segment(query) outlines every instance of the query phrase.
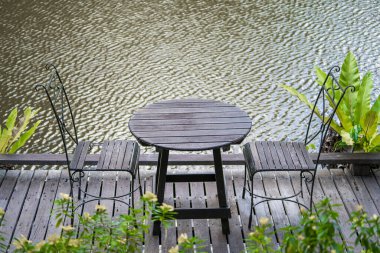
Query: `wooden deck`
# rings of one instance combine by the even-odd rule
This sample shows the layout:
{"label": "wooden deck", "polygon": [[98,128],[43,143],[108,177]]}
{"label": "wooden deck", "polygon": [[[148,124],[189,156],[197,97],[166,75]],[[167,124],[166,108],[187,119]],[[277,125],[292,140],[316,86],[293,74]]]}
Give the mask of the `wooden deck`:
{"label": "wooden deck", "polygon": [[[0,207],[6,210],[2,229],[7,245],[16,237],[23,235],[33,241],[39,241],[51,234],[61,232],[54,226],[55,222],[50,216],[54,201],[61,192],[68,193],[69,189],[67,171],[47,170],[24,171],[16,170],[0,170]],[[229,221],[231,232],[228,236],[223,235],[220,220],[178,220],[175,227],[169,229],[167,238],[148,235],[145,246],[145,252],[158,252],[159,248],[163,253],[176,243],[176,238],[182,233],[193,234],[204,240],[206,245],[205,252],[241,252],[245,249],[244,240],[249,232],[247,226],[250,205],[249,198],[241,199],[243,180],[243,166],[226,166],[225,173],[228,200],[232,213],[232,217]],[[320,200],[326,196],[330,197],[333,203],[342,204],[337,209],[340,215],[342,229],[339,238],[351,245],[356,238],[349,237],[350,231],[350,225],[347,221],[349,213],[359,204],[363,205],[369,214],[379,214],[380,208],[380,170],[375,171],[371,176],[363,177],[352,176],[349,170],[331,169],[319,170],[314,197],[315,201]],[[216,190],[215,183],[211,182],[204,183],[167,183],[165,202],[180,207],[208,207],[217,205]],[[280,202],[258,205],[254,219],[254,224],[262,216],[271,217],[275,233],[274,240],[279,243],[283,237],[283,233],[278,229],[289,224],[297,224],[299,220],[299,208],[294,204],[284,204]],[[129,187],[129,180],[126,176],[116,178],[116,174],[112,172],[105,174],[97,173],[89,174],[87,186],[89,191],[107,196],[121,192]],[[294,192],[298,187],[298,176],[294,176],[287,173],[277,173],[276,176],[270,175],[257,179],[255,183],[257,192],[265,192],[269,194],[288,194]],[[153,171],[146,167],[142,167],[145,191],[152,191],[153,183]],[[115,215],[126,212],[126,207],[111,203],[111,201],[103,201]],[[83,211],[94,211],[95,202],[84,205]],[[169,172],[177,172],[182,169],[186,170],[192,168],[183,166],[176,170],[169,168]],[[11,245],[8,251],[13,251]]]}

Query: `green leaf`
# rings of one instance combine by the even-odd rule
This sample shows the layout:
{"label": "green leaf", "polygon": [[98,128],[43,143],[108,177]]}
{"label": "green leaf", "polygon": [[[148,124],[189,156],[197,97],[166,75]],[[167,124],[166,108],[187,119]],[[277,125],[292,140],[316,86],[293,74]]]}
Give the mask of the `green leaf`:
{"label": "green leaf", "polygon": [[9,130],[13,129],[14,126],[16,121],[17,115],[17,108],[14,108],[9,115],[6,122],[6,128]]}
{"label": "green leaf", "polygon": [[[341,95],[341,92],[336,90],[334,90],[334,94],[331,88],[333,88],[333,81],[331,77],[329,75],[329,77],[326,82],[325,82],[327,75],[325,72],[318,67],[315,67],[316,71],[317,78],[317,82],[321,87],[324,83],[325,87],[325,89],[329,91],[328,92],[331,97],[335,97],[335,98],[334,102],[336,102],[337,102]],[[334,103],[333,104],[332,101],[328,96],[327,98],[329,101],[331,107],[334,107]],[[335,92],[335,96],[334,95]]]}
{"label": "green leaf", "polygon": [[350,133],[350,135],[352,139],[355,143],[357,143],[359,139],[359,134],[362,130],[362,127],[359,125],[355,125],[352,129]]}
{"label": "green leaf", "polygon": [[356,88],[359,85],[360,81],[360,76],[358,67],[356,59],[353,53],[352,52],[348,52],[342,66],[339,81],[340,85],[345,88],[346,87],[352,85]]}
{"label": "green leaf", "polygon": [[340,134],[342,138],[342,140],[345,144],[350,146],[354,145],[354,141],[350,134],[350,133],[347,132],[343,130]]}
{"label": "green leaf", "polygon": [[[305,95],[304,95],[300,93],[295,89],[293,87],[282,84],[279,84],[279,86],[283,88],[293,95],[295,96],[305,104],[312,110],[313,110],[314,105],[310,102],[308,100]],[[338,125],[333,119],[330,126],[338,133],[340,133],[343,128]],[[317,107],[314,112],[322,121],[322,116]],[[327,119],[325,118],[325,120],[329,120]]]}
{"label": "green leaf", "polygon": [[346,93],[346,94],[343,99],[344,100],[344,104],[347,106],[349,115],[348,116],[352,119],[350,120],[354,120],[354,111],[357,95],[357,90],[360,83],[360,75],[358,67],[357,62],[353,53],[352,52],[348,52],[342,66],[339,81],[340,85],[344,88],[345,88],[351,85],[355,87],[355,91],[353,92],[349,88]]}
{"label": "green leaf", "polygon": [[27,107],[24,111],[23,116],[19,123],[18,122],[18,127],[13,130],[14,132],[13,137],[11,141],[11,145],[16,141],[18,140],[21,134],[22,133],[24,132],[31,119],[33,115],[35,115],[36,114],[32,113],[32,109],[29,107]]}
{"label": "green leaf", "polygon": [[343,110],[344,107],[343,100],[339,105],[336,111],[336,114],[339,119],[340,122],[344,129],[348,132],[350,132],[352,130],[353,126],[352,122],[347,113]]}
{"label": "green leaf", "polygon": [[369,151],[374,152],[379,152],[380,150],[380,134],[377,134],[371,141],[371,150]]}
{"label": "green leaf", "polygon": [[[346,131],[349,132],[352,128],[353,127],[351,119],[348,117],[349,113],[348,107],[345,103],[344,99],[340,102],[339,106],[336,111],[336,114],[341,124]],[[328,90],[329,95],[334,98],[334,102],[329,98],[331,97],[326,96],[329,102],[330,108],[334,108],[337,103],[342,95],[342,91],[338,90],[334,90],[334,94],[332,90],[333,89],[329,89],[331,90]],[[317,78],[317,83],[321,86],[322,86],[327,76],[327,74],[322,70],[318,67],[315,67]],[[333,87],[333,82],[331,77],[329,77],[325,84],[326,89],[331,88]]]}
{"label": "green leaf", "polygon": [[[316,80],[319,85],[322,86],[326,78],[327,74],[328,73],[326,73],[321,69],[317,66],[315,68],[317,79],[318,80]],[[326,83],[326,87],[331,87],[331,83],[332,79],[330,78],[329,78]]]}
{"label": "green leaf", "polygon": [[361,122],[362,124],[363,122],[364,116],[370,109],[371,96],[371,92],[373,88],[373,82],[372,75],[369,71],[368,73],[366,73],[362,80],[361,84],[358,88],[358,93],[355,108],[354,121],[356,124]]}
{"label": "green leaf", "polygon": [[367,112],[364,118],[363,126],[363,130],[367,140],[369,140],[373,138],[377,131],[378,119],[379,121],[378,115],[375,111],[369,110],[371,111]]}
{"label": "green leaf", "polygon": [[20,138],[12,145],[9,151],[9,154],[13,154],[14,153],[20,148],[25,145],[26,141],[33,135],[38,126],[41,122],[42,121],[37,121],[33,126],[33,127],[29,129],[29,130],[22,134]]}
{"label": "green leaf", "polygon": [[4,129],[2,135],[0,137],[0,154],[5,154],[7,150],[8,144],[11,138],[11,131],[9,131],[6,129]]}
{"label": "green leaf", "polygon": [[63,220],[62,218],[58,218],[56,224],[57,229],[61,224]]}
{"label": "green leaf", "polygon": [[379,95],[376,100],[374,104],[373,105],[370,110],[376,112],[378,114],[379,120],[380,118],[380,95]]}
{"label": "green leaf", "polygon": [[306,148],[308,151],[312,150],[316,150],[316,148],[315,144],[311,143],[312,144],[308,144],[306,147]]}

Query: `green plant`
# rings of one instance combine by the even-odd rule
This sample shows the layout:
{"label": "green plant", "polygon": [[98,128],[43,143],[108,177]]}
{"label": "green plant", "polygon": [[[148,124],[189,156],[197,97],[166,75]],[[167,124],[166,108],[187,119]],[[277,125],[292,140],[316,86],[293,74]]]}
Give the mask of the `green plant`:
{"label": "green plant", "polygon": [[[61,194],[61,198],[55,201],[55,208],[56,226],[62,228],[62,235],[53,234],[45,241],[34,243],[23,237],[16,239],[13,243],[16,248],[15,252],[79,252],[142,252],[143,248],[144,233],[148,233],[149,228],[148,221],[152,215],[152,220],[158,220],[162,222],[165,228],[169,227],[174,217],[173,207],[167,204],[157,205],[157,197],[153,193],[147,192],[142,198],[143,204],[143,208],[131,208],[129,214],[123,214],[118,217],[113,219],[108,215],[106,207],[102,205],[96,205],[96,211],[94,215],[87,213],[81,215],[72,213],[73,205],[72,198],[67,194]],[[195,237],[189,238],[182,234],[179,240],[179,245],[172,248],[172,252],[187,252],[188,249],[193,249],[194,245],[202,242]],[[65,218],[71,218],[73,214],[78,218],[79,222],[78,227],[66,226],[62,226]],[[78,230],[80,231],[77,235]]]}
{"label": "green plant", "polygon": [[366,252],[380,253],[380,220],[377,214],[372,215],[372,217],[368,217],[367,213],[363,211],[363,206],[358,206],[357,210],[351,214],[350,221],[352,222],[351,229],[353,231],[352,234],[357,234],[357,238],[355,242],[356,245],[361,245],[366,249],[365,253]]}
{"label": "green plant", "polygon": [[[371,95],[373,88],[373,81],[372,74],[368,71],[361,80],[356,58],[352,52],[349,51],[342,65],[339,80],[339,84],[344,88],[350,86],[354,86],[355,90],[348,89],[336,112],[339,121],[332,120],[331,126],[342,138],[342,144],[346,145],[353,146],[355,150],[363,150],[366,152],[380,152],[380,135],[378,131],[378,126],[380,123],[380,96],[378,96],[371,107]],[[292,94],[296,96],[312,110],[313,104],[307,99],[305,95],[300,93],[295,89],[288,85],[280,84],[280,86]],[[326,78],[327,74],[318,67],[316,67],[317,83],[321,86]],[[333,79],[329,78],[325,84],[327,88],[332,86]],[[320,112],[316,109],[315,114],[322,119]],[[332,108],[334,106],[333,102],[338,102],[329,100],[329,104]],[[336,100],[339,96],[339,91],[333,91],[337,93]],[[332,95],[333,90],[329,90],[330,95]]]}
{"label": "green plant", "polygon": [[[247,248],[250,253],[258,252],[295,253],[333,252],[337,253],[344,252],[353,253],[352,247],[346,245],[342,242],[337,242],[336,239],[339,235],[340,227],[338,223],[339,214],[332,209],[338,205],[332,205],[327,197],[315,205],[316,212],[306,211],[305,209],[301,210],[301,218],[300,223],[296,226],[288,226],[284,228],[285,234],[281,245],[276,248],[272,242],[271,232],[267,230],[272,226],[268,223],[269,219],[265,220],[261,218],[259,226],[254,228],[254,232],[250,233],[247,242]],[[361,206],[358,206],[357,211],[351,213],[350,217],[352,234],[357,236],[355,244],[363,249],[363,253],[380,253],[380,220],[378,215],[373,215],[370,219]]]}
{"label": "green plant", "polygon": [[188,238],[187,234],[181,234],[178,239],[178,245],[175,246],[169,249],[168,253],[181,253],[194,252],[194,246],[197,246],[197,251],[195,252],[203,253],[200,251],[199,250],[205,247],[201,245],[198,245],[202,243],[202,240],[201,240],[196,237],[194,237]]}
{"label": "green plant", "polygon": [[303,211],[301,213],[301,220],[299,226],[287,227],[282,247],[284,252],[303,252],[307,253],[318,252],[332,252],[333,250],[336,252],[344,252],[344,244],[336,241],[336,235],[337,237],[339,232],[338,217],[339,217],[338,213],[331,209],[329,209],[337,205],[331,205],[329,199],[325,199],[315,205],[317,211],[314,213]]}
{"label": "green plant", "polygon": [[271,236],[275,233],[273,232],[269,233],[267,232],[269,228],[271,225],[268,218],[266,217],[261,217],[259,220],[259,226],[255,227],[253,232],[250,233],[248,238],[247,239],[247,249],[250,253],[273,252],[277,252],[274,248],[274,244],[273,244]]}
{"label": "green plant", "polygon": [[28,125],[33,117],[37,114],[38,110],[32,110],[29,106],[24,110],[23,117],[16,123],[18,113],[17,108],[13,109],[6,120],[5,127],[0,127],[0,154],[12,154],[16,152],[20,148],[25,145],[26,141],[32,136],[40,123],[38,120],[32,127],[27,130]]}
{"label": "green plant", "polygon": [[[4,242],[4,238],[2,234],[2,232],[0,232],[0,251],[5,250],[6,247],[3,242]],[[0,208],[0,228],[3,222],[3,218],[5,213],[4,209]]]}

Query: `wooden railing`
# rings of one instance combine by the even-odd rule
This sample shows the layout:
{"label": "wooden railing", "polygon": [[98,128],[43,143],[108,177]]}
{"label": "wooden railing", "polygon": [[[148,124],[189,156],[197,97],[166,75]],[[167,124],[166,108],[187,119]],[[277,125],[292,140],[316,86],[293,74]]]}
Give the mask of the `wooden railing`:
{"label": "wooden railing", "polygon": [[[44,154],[17,154],[9,155],[0,154],[0,164],[15,165],[66,165],[65,154],[52,154],[46,153]],[[380,164],[380,153],[322,153],[320,160],[320,164],[342,164],[346,163],[365,164],[373,164],[377,165]],[[171,154],[169,158],[169,165],[213,165],[213,158],[211,154]],[[244,165],[244,158],[242,154],[223,154],[222,157],[224,165]],[[158,158],[156,154],[140,154],[140,165],[145,166],[156,166]],[[99,159],[99,155],[93,154],[95,155],[89,155],[86,164],[90,165],[92,164],[96,164]],[[316,154],[311,154],[314,161],[316,160]]]}

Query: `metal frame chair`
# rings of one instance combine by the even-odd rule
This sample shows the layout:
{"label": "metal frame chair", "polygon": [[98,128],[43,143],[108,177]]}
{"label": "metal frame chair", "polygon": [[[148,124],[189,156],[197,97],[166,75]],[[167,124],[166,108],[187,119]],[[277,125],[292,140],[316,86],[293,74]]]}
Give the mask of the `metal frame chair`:
{"label": "metal frame chair", "polygon": [[[260,141],[255,141],[247,143],[243,146],[243,152],[245,160],[245,176],[242,197],[244,198],[247,190],[251,196],[251,207],[248,227],[251,228],[253,210],[256,205],[273,200],[289,201],[300,205],[308,209],[312,208],[314,184],[318,165],[323,146],[332,121],[338,107],[348,89],[355,90],[354,86],[348,86],[343,88],[338,82],[332,72],[340,72],[340,67],[334,66],[329,71],[320,89],[317,97],[312,107],[312,111],[309,120],[306,135],[304,142],[282,142]],[[275,171],[300,171],[300,191],[290,196],[278,197],[273,197],[258,195],[253,192],[253,178],[257,173],[270,172]],[[305,147],[313,141],[318,139],[319,136],[319,145],[317,158],[315,163],[314,163]],[[311,182],[310,195],[309,207],[299,201],[296,197],[300,195],[303,199],[303,179],[306,185]],[[319,127],[316,132],[310,134],[313,117],[317,117],[316,113],[320,115],[322,119]],[[254,204],[253,200],[254,196],[263,199]],[[247,172],[252,185],[247,183]],[[328,110],[327,104],[328,102],[333,109]],[[321,106],[321,111],[317,108]]]}
{"label": "metal frame chair", "polygon": [[[102,199],[117,201],[132,207],[134,206],[134,193],[138,188],[142,196],[142,192],[139,169],[139,159],[140,149],[138,144],[134,141],[123,140],[109,141],[105,141],[102,143],[97,143],[89,141],[79,141],[73,111],[61,78],[56,68],[53,64],[47,63],[46,68],[50,73],[48,82],[44,84],[37,84],[35,87],[36,91],[44,89],[58,125],[65,153],[71,187],[69,196],[74,197],[74,183],[78,183],[78,199],[81,200],[81,193],[92,198],[84,200],[72,210],[76,211],[81,206],[92,201],[98,201]],[[131,175],[130,192],[118,196],[108,197],[95,196],[82,189],[82,180],[85,176],[85,172],[91,172],[89,171],[106,172],[114,171],[121,172],[125,172]],[[86,160],[88,154],[97,147],[101,149],[99,161],[94,165],[87,167]],[[69,154],[70,142],[75,146],[74,152],[71,158]],[[137,175],[139,182],[139,186],[135,189],[134,182]],[[132,200],[130,204],[120,198],[128,197]]]}

